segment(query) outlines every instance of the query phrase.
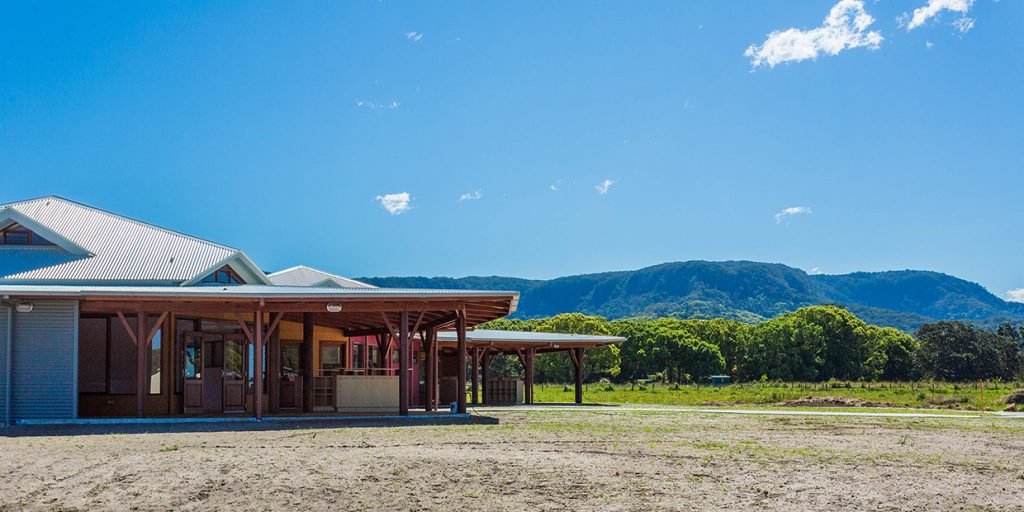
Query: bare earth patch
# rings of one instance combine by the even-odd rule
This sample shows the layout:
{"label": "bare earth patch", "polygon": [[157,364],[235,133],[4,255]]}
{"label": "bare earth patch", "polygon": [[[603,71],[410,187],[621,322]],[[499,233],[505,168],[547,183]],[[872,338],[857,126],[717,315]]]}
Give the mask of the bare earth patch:
{"label": "bare earth patch", "polygon": [[807,417],[701,414],[659,410],[622,412],[583,410],[498,411],[501,425],[488,425],[133,434],[0,438],[0,510],[111,509],[166,510],[254,509],[393,510],[657,510],[729,509],[818,510],[1024,509],[1024,421],[1001,419]]}

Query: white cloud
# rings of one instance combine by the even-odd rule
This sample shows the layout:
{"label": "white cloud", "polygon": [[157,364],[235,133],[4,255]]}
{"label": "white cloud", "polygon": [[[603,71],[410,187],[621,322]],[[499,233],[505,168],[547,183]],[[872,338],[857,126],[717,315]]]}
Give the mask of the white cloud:
{"label": "white cloud", "polygon": [[471,193],[464,193],[460,195],[459,200],[461,202],[473,200],[478,200],[482,197],[481,190],[477,190]]}
{"label": "white cloud", "polygon": [[819,267],[815,267],[808,271],[808,274],[813,275],[819,275],[823,274],[823,273]]}
{"label": "white cloud", "polygon": [[964,34],[971,30],[974,26],[974,19],[965,16],[953,22],[953,25],[963,34]]}
{"label": "white cloud", "polygon": [[774,215],[775,222],[779,224],[791,217],[795,215],[809,214],[813,213],[811,208],[799,206],[800,207],[788,207]]}
{"label": "white cloud", "polygon": [[1021,289],[1016,289],[1007,291],[1006,294],[1007,300],[1011,302],[1015,302],[1024,303],[1024,288],[1019,288]]}
{"label": "white cloud", "polygon": [[905,13],[901,18],[901,25],[905,25],[907,32],[923,26],[929,20],[939,15],[942,11],[947,10],[957,12],[964,16],[953,24],[964,34],[973,27],[974,21],[966,16],[973,4],[973,0],[928,0],[927,5],[916,9],[910,14]]}
{"label": "white cloud", "polygon": [[423,38],[423,34],[415,32],[416,31],[405,32],[404,34],[407,38],[408,39],[414,42],[418,42]]}
{"label": "white cloud", "polygon": [[934,43],[930,41],[926,41],[925,45],[927,49],[931,49],[934,47]]}
{"label": "white cloud", "polygon": [[372,110],[381,109],[387,109],[394,110],[400,108],[400,102],[396,101],[392,101],[389,103],[383,104],[379,104],[372,102],[360,100],[356,100],[356,106],[359,108],[363,108]]}
{"label": "white cloud", "polygon": [[616,183],[614,180],[606,179],[600,183],[595,188],[599,194],[604,195],[608,193],[609,189],[612,185]]}
{"label": "white cloud", "polygon": [[549,184],[549,189],[552,191],[559,191],[562,180],[563,179],[559,179],[550,185]]}
{"label": "white cloud", "polygon": [[846,49],[865,47],[873,50],[878,49],[884,38],[879,31],[867,31],[876,19],[865,11],[863,0],[840,0],[831,9],[822,26],[807,31],[793,28],[783,31],[772,31],[762,45],[750,45],[743,56],[750,57],[755,68],[766,65],[772,69],[778,64],[786,62],[798,62],[809,59],[816,59],[820,54],[835,55]]}
{"label": "white cloud", "polygon": [[387,194],[375,198],[381,205],[386,210],[392,215],[399,215],[406,212],[412,208],[410,204],[411,198],[409,192],[399,192],[401,193]]}

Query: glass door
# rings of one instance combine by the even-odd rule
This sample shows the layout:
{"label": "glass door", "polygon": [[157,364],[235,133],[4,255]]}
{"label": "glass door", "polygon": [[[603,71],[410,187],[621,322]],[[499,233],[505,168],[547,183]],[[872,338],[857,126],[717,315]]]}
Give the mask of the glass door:
{"label": "glass door", "polygon": [[189,331],[182,334],[182,353],[184,392],[184,414],[201,414],[203,410],[203,337],[202,333]]}
{"label": "glass door", "polygon": [[223,357],[222,379],[223,395],[223,412],[245,412],[246,384],[245,368],[247,367],[246,360],[246,341],[243,335],[225,335],[223,348],[224,352]]}
{"label": "glass door", "polygon": [[281,343],[280,386],[279,400],[281,409],[296,409],[300,407],[301,403],[302,370],[301,361],[301,344],[282,340]]}

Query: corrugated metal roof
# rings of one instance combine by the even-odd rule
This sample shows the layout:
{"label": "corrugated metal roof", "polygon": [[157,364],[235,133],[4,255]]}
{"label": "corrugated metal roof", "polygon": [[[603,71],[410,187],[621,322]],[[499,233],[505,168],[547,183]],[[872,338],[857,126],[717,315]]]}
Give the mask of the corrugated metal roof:
{"label": "corrugated metal roof", "polygon": [[369,284],[302,265],[269,274],[269,278],[273,284],[283,286],[308,286],[354,288],[377,288]]}
{"label": "corrugated metal roof", "polygon": [[119,286],[12,284],[0,284],[0,296],[118,297],[127,296],[150,297],[213,297],[236,298],[315,298],[319,299],[342,298],[391,298],[442,297],[446,296],[463,298],[484,297],[511,297],[513,306],[518,302],[519,292],[510,291],[424,289],[382,288],[297,287],[265,285],[209,286],[181,287],[155,286]]}
{"label": "corrugated metal roof", "polygon": [[[520,343],[552,343],[569,345],[576,343],[592,345],[597,344],[612,344],[624,342],[626,338],[614,336],[569,334],[541,332],[492,330],[477,329],[467,332],[467,341],[471,342]],[[442,331],[437,333],[439,342],[452,342],[457,341],[457,334],[452,331]]]}
{"label": "corrugated metal roof", "polygon": [[12,247],[0,247],[0,280],[89,281],[154,281],[183,282],[195,277],[217,263],[239,253],[239,250],[97,209],[54,196],[0,205],[0,214],[10,209],[34,221],[46,229],[91,253],[82,257],[66,258],[62,262],[57,258],[43,258],[35,269],[25,268],[32,254]]}

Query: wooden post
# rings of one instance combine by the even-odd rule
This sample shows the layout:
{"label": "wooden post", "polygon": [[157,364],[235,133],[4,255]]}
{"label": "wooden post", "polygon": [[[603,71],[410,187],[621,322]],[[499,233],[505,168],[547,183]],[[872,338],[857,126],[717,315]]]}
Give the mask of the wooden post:
{"label": "wooden post", "polygon": [[137,312],[135,335],[137,353],[137,380],[136,387],[137,417],[143,417],[145,413],[145,397],[148,392],[148,382],[149,378],[148,373],[147,354],[148,350],[147,333],[147,324],[145,312]]}
{"label": "wooden post", "polygon": [[300,355],[303,372],[302,401],[302,412],[312,412],[314,407],[314,367],[314,318],[312,313],[303,313],[303,337]]}
{"label": "wooden post", "polygon": [[255,318],[254,326],[255,330],[254,363],[254,415],[257,420],[262,420],[263,416],[263,406],[264,374],[263,370],[264,360],[263,352],[264,346],[263,313],[262,304],[255,312]]}
{"label": "wooden post", "polygon": [[491,356],[489,348],[483,348],[480,358],[481,368],[481,383],[480,387],[482,392],[481,403],[488,404],[488,396],[489,384],[488,386],[489,370]]}
{"label": "wooden post", "polygon": [[399,342],[398,346],[399,354],[399,416],[407,416],[409,411],[409,401],[410,397],[409,388],[410,375],[409,348],[409,332],[408,311],[403,310],[400,314],[399,329]]}
{"label": "wooden post", "polygon": [[390,342],[388,334],[377,335],[378,349],[378,368],[382,370],[388,368],[387,349]]}
{"label": "wooden post", "polygon": [[439,409],[439,404],[440,394],[439,390],[440,376],[440,365],[439,356],[440,352],[436,329],[434,330],[432,335],[433,341],[433,364],[434,370],[433,374],[434,378],[432,384],[432,399],[436,410]]}
{"label": "wooden post", "polygon": [[280,405],[280,373],[281,361],[280,338],[276,330],[268,335],[268,351],[267,377],[269,408],[270,412],[275,413],[279,411]]}
{"label": "wooden post", "polygon": [[474,405],[479,403],[478,397],[479,373],[480,360],[478,347],[472,347],[471,352],[472,365],[471,372],[471,381],[470,385],[471,389],[471,400]]}
{"label": "wooden post", "polygon": [[433,345],[435,341],[433,338],[433,329],[427,331],[422,337],[424,344],[424,349],[426,358],[425,365],[425,405],[425,411],[430,412],[434,410],[433,397],[433,389],[432,391],[434,376],[433,353]]}
{"label": "wooden post", "polygon": [[575,373],[575,403],[580,406],[583,402],[583,356],[584,349],[580,348],[575,348],[570,350],[572,350],[574,354],[573,361],[574,359]]}
{"label": "wooden post", "polygon": [[524,370],[525,376],[525,400],[527,404],[534,404],[534,399],[533,395],[534,387],[534,357],[536,348],[527,348],[525,355],[525,360],[526,362]]}
{"label": "wooden post", "polygon": [[457,409],[458,413],[463,414],[467,413],[466,402],[466,355],[467,338],[466,331],[467,325],[466,320],[465,311],[460,309],[457,314],[456,328],[458,341],[457,344],[457,357],[458,361],[457,366]]}

